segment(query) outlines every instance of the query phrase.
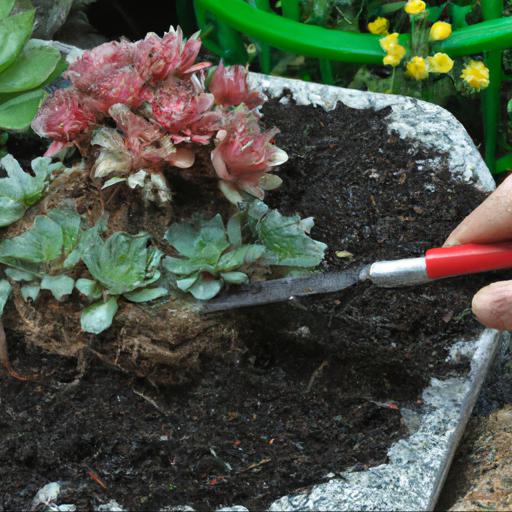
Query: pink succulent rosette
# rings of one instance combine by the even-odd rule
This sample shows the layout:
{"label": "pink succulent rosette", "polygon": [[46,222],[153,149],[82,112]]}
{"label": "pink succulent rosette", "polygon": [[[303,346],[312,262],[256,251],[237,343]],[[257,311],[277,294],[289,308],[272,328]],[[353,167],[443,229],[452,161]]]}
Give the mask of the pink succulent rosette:
{"label": "pink succulent rosette", "polygon": [[51,156],[63,149],[70,146],[81,136],[88,133],[96,123],[96,116],[87,99],[78,91],[72,88],[58,90],[45,101],[32,123],[32,128],[36,133],[42,137],[53,139],[53,142],[45,154],[45,156]]}
{"label": "pink succulent rosette", "polygon": [[217,68],[210,82],[209,87],[210,92],[214,95],[216,103],[225,106],[236,106],[244,103],[250,110],[262,104],[264,100],[258,92],[250,90],[247,78],[247,70],[244,66],[236,65],[226,68],[222,61]]}
{"label": "pink succulent rosette", "polygon": [[208,144],[212,137],[221,126],[222,112],[213,111],[214,101],[214,95],[202,91],[198,92],[197,87],[192,82],[178,79],[172,79],[165,88],[161,88],[155,95],[150,103],[154,119],[171,135],[174,142],[192,142],[200,144]]}
{"label": "pink succulent rosette", "polygon": [[201,42],[196,33],[184,43],[181,27],[175,30],[171,27],[170,32],[164,34],[162,38],[153,33],[148,34],[145,39],[136,43],[134,51],[134,64],[138,72],[143,79],[154,84],[166,79],[172,75],[183,76],[210,66],[208,62],[194,64],[201,47]]}
{"label": "pink succulent rosette", "polygon": [[108,186],[124,181],[131,187],[146,187],[146,197],[158,197],[161,203],[171,198],[164,172],[166,166],[192,168],[198,145],[209,145],[215,137],[216,146],[211,155],[214,168],[221,181],[220,188],[229,200],[237,203],[241,190],[262,199],[265,190],[276,188],[282,180],[268,171],[287,160],[287,154],[271,143],[277,129],[261,132],[258,114],[254,111],[265,99],[249,87],[247,69],[242,66],[225,67],[221,62],[214,73],[206,92],[204,70],[211,63],[195,62],[202,46],[197,34],[185,40],[180,28],[172,28],[161,37],[151,32],[144,40],[132,43],[125,40],[106,43],[86,52],[69,67],[65,75],[72,83],[72,87],[54,92],[42,107],[33,123],[34,131],[53,140],[46,154],[51,155],[68,146],[77,146],[81,153],[96,158],[91,174],[96,178],[109,178]]}
{"label": "pink succulent rosette", "polygon": [[281,179],[274,175],[267,175],[271,168],[287,161],[288,157],[285,152],[271,143],[274,137],[280,131],[275,128],[262,133],[256,116],[241,107],[233,113],[225,129],[220,130],[217,135],[218,144],[212,152],[211,157],[214,168],[219,178],[224,182],[223,191],[237,189],[242,190],[261,199],[264,197],[264,190],[270,190],[278,187],[281,183]]}

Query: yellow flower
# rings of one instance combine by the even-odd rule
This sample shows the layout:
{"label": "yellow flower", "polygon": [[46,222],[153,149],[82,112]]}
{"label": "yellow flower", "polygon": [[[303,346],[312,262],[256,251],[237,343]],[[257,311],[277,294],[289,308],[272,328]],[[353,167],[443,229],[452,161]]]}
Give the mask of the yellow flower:
{"label": "yellow flower", "polygon": [[489,84],[489,70],[483,62],[479,61],[471,60],[464,68],[462,72],[461,77],[470,87],[478,91],[486,88]]}
{"label": "yellow flower", "polygon": [[405,12],[411,15],[415,15],[424,12],[426,8],[426,3],[422,0],[408,0],[407,3],[404,8]]}
{"label": "yellow flower", "polygon": [[392,47],[398,45],[398,40],[399,34],[397,33],[393,33],[384,37],[379,40],[380,45],[384,51],[389,52]]}
{"label": "yellow flower", "polygon": [[368,23],[368,29],[370,33],[377,35],[385,35],[388,33],[389,25],[389,20],[385,18],[381,17],[377,17],[373,22]]}
{"label": "yellow flower", "polygon": [[395,55],[387,54],[383,59],[383,64],[385,65],[389,65],[395,67],[399,65],[401,61],[401,58]]}
{"label": "yellow flower", "polygon": [[431,27],[430,32],[430,41],[439,41],[447,39],[451,35],[452,31],[452,27],[450,23],[440,21],[434,23]]}
{"label": "yellow flower", "polygon": [[408,75],[417,80],[425,80],[428,76],[428,68],[426,60],[423,57],[415,56],[408,62],[406,67]]}
{"label": "yellow flower", "polygon": [[447,54],[438,52],[434,56],[428,57],[429,71],[435,73],[447,73],[451,71],[454,65],[454,62]]}

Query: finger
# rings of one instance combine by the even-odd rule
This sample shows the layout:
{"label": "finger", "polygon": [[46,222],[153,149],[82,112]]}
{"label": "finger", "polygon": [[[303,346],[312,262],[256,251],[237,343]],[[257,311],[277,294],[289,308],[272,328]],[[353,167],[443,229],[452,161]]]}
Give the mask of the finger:
{"label": "finger", "polygon": [[449,236],[444,245],[449,246],[457,245],[467,243],[489,243],[503,241],[512,240],[512,174],[502,182],[502,183],[488,198],[461,222]]}
{"label": "finger", "polygon": [[494,283],[481,289],[474,297],[472,303],[473,312],[479,321],[486,326],[500,330],[512,330],[512,281],[503,281]]}

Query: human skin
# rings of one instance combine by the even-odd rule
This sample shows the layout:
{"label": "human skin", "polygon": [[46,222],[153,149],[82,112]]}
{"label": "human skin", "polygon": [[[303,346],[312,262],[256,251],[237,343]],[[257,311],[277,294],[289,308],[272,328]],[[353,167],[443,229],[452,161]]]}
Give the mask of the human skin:
{"label": "human skin", "polygon": [[[500,184],[498,188],[454,229],[445,242],[444,246],[452,246],[469,243],[492,243],[512,240],[512,174]],[[479,321],[486,326],[500,330],[512,330],[512,280],[493,283],[481,289],[473,298],[472,305],[473,312]]]}

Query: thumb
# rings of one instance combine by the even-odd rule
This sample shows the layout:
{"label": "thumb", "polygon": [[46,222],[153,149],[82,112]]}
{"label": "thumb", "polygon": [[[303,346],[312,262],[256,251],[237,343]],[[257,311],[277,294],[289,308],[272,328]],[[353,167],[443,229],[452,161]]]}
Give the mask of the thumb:
{"label": "thumb", "polygon": [[472,303],[472,309],[474,314],[481,323],[488,327],[500,330],[512,330],[512,281],[503,281],[491,284],[481,289],[474,297]]}

